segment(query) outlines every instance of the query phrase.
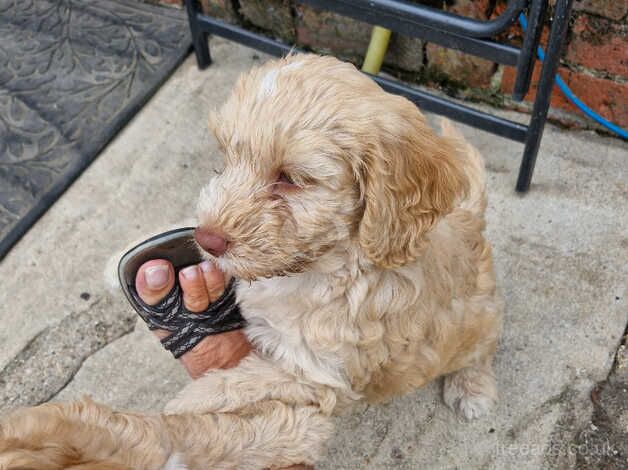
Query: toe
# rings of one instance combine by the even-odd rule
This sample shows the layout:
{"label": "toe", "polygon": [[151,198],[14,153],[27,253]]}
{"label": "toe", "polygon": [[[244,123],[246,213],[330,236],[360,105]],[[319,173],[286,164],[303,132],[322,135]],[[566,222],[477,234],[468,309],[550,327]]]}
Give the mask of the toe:
{"label": "toe", "polygon": [[179,280],[183,293],[184,304],[189,311],[196,312],[200,312],[206,310],[210,302],[208,293],[202,272],[198,265],[193,265],[182,269],[179,273]]}
{"label": "toe", "polygon": [[203,274],[204,279],[210,302],[216,301],[222,294],[225,288],[226,281],[225,280],[224,273],[217,268],[211,261],[204,261],[199,265]]}
{"label": "toe", "polygon": [[172,289],[175,279],[173,266],[166,260],[160,259],[156,259],[147,262],[142,265],[136,274],[135,285],[137,291],[141,299],[148,305],[155,305]]}

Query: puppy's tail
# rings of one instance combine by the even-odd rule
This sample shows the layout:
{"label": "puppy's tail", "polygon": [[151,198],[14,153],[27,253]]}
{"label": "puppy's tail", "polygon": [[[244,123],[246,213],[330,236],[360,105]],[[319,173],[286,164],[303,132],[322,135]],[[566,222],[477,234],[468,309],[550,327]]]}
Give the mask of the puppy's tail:
{"label": "puppy's tail", "polygon": [[463,136],[450,120],[446,119],[441,119],[441,125],[442,135],[447,138],[454,144],[460,155],[469,181],[469,190],[466,198],[460,201],[459,207],[468,210],[479,217],[483,217],[487,204],[486,181],[486,173],[483,159],[478,150],[465,140]]}

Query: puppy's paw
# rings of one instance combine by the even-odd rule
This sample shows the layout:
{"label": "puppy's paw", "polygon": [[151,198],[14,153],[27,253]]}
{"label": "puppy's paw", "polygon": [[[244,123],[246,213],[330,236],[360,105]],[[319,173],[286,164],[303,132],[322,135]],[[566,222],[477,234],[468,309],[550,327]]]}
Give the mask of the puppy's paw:
{"label": "puppy's paw", "polygon": [[472,420],[486,415],[497,402],[497,389],[495,379],[491,371],[489,370],[474,368],[466,368],[445,377],[444,381],[443,398],[446,404],[459,416],[467,420]]}
{"label": "puppy's paw", "polygon": [[463,395],[451,400],[445,399],[447,404],[458,416],[470,421],[481,417],[487,415],[496,402],[490,398],[484,395]]}

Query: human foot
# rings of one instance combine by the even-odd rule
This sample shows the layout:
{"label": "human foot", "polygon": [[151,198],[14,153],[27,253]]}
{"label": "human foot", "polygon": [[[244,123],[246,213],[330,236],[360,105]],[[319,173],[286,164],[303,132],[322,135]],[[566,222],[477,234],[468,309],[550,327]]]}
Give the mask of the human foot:
{"label": "human foot", "polygon": [[[251,346],[245,336],[240,330],[208,336],[180,358],[182,363],[192,378],[196,379],[210,369],[234,367],[244,357],[250,352]],[[224,279],[224,274],[209,261],[205,261],[197,265],[191,265],[179,271],[178,281],[183,293],[183,301],[186,308],[192,312],[201,312],[207,309],[210,303],[219,298],[223,291],[228,280]],[[135,280],[135,287],[141,299],[148,305],[155,305],[170,292],[176,282],[174,269],[171,263],[162,259],[156,259],[144,263],[137,272]],[[161,330],[155,330],[155,334],[160,338],[168,336],[169,332]]]}
{"label": "human foot", "polygon": [[[229,332],[208,336],[188,352],[181,356],[180,360],[192,378],[196,379],[209,370],[219,368],[227,369],[235,366],[253,349],[241,329]],[[193,312],[203,312],[209,304],[220,297],[229,280],[224,278],[224,274],[211,263],[205,261],[197,265],[188,266],[179,272],[178,281],[183,292],[183,300],[187,309]],[[175,272],[171,263],[162,259],[156,259],[144,263],[137,272],[135,282],[135,287],[141,299],[149,305],[155,305],[170,292],[174,285],[175,279]],[[313,466],[295,465],[282,470],[313,470]],[[169,332],[161,330],[155,330],[155,334],[160,338],[168,336]]]}

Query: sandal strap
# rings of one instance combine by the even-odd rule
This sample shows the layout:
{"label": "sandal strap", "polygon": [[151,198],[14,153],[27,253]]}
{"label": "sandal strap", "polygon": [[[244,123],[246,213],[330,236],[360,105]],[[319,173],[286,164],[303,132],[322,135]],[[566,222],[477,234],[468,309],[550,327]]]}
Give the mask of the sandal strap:
{"label": "sandal strap", "polygon": [[191,312],[184,306],[182,291],[177,282],[171,291],[157,304],[153,306],[147,305],[139,296],[134,286],[129,286],[129,290],[139,308],[138,313],[151,330],[159,329],[171,332],[171,334],[161,340],[162,345],[172,353],[174,357],[178,358],[194,347],[206,336],[242,328],[246,323],[236,302],[235,287],[236,283],[233,277],[222,295],[203,312]]}

